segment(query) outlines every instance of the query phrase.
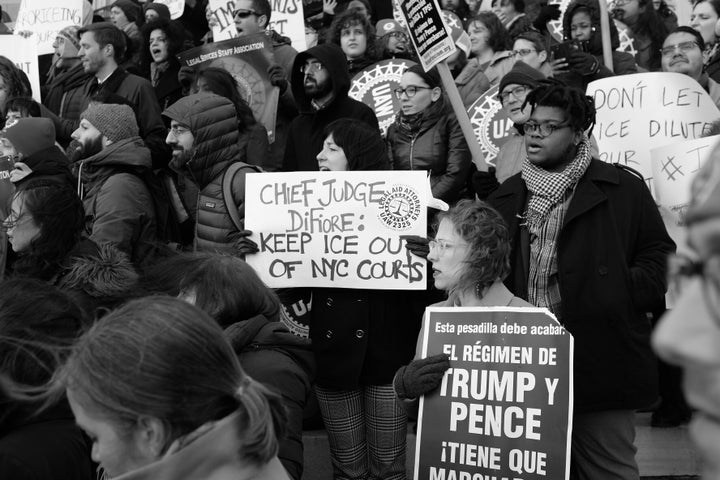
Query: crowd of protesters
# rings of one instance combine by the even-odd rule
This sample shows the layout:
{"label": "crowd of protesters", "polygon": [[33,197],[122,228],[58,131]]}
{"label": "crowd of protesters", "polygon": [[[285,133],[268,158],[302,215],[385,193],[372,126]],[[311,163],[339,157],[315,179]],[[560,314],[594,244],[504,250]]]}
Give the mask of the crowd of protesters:
{"label": "crowd of protesters", "polygon": [[[658,362],[650,341],[654,323],[665,313],[667,262],[676,249],[644,180],[626,167],[601,162],[592,132],[597,112],[585,89],[592,80],[639,72],[679,72],[696,80],[720,108],[720,2],[697,0],[686,23],[664,1],[618,0],[609,8],[610,65],[603,54],[601,11],[596,0],[572,0],[565,9],[533,0],[440,0],[458,50],[446,61],[466,109],[492,87],[513,126],[489,171],[478,171],[439,71],[415,64],[405,69],[393,94],[401,107],[384,135],[372,108],[348,95],[353,76],[381,59],[419,60],[405,26],[394,17],[392,0],[304,0],[308,49],[299,52],[270,25],[274,14],[269,0],[234,0],[232,13],[239,36],[266,34],[272,60],[266,75],[279,92],[273,139],[241,94],[237,77],[220,67],[195,68],[182,65],[176,54],[214,40],[208,0],[187,0],[183,14],[174,21],[167,6],[147,1],[86,2],[83,24],[65,27],[56,36],[53,55],[41,57],[41,92],[33,92],[26,74],[0,55],[0,157],[11,163],[10,181],[0,184],[0,478],[91,479],[97,468],[110,479],[172,478],[295,479],[303,478],[303,427],[325,426],[335,479],[405,479],[407,426],[418,397],[436,390],[450,364],[446,354],[422,358],[419,346],[424,309],[428,306],[547,307],[574,337],[574,403],[570,479],[639,479],[635,442],[635,411],[653,408],[653,426],[674,426],[688,422],[692,411],[680,391],[679,370]],[[245,174],[253,172],[427,170],[433,197],[449,204],[449,210],[429,214],[428,237],[406,237],[407,254],[428,259],[433,278],[425,291],[309,288],[309,339],[290,333],[282,294],[266,287],[244,259],[259,251],[244,223]],[[708,444],[719,445],[717,372],[720,367],[719,150],[715,151],[696,181],[687,220],[696,260],[677,263],[674,273],[701,276],[685,285],[685,297],[659,328],[654,344],[663,359],[687,367],[690,402],[706,419]],[[634,53],[619,51],[621,35],[634,38]],[[551,35],[552,20],[560,25],[561,42]],[[710,461],[708,479],[720,474]],[[715,446],[706,455],[718,459]]]}

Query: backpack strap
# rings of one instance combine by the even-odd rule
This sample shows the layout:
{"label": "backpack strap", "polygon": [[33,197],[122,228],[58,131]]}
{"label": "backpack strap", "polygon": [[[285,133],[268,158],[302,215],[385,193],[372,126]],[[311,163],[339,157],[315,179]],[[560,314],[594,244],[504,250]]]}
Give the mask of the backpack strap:
{"label": "backpack strap", "polygon": [[222,181],[223,199],[228,213],[233,223],[238,231],[244,230],[243,223],[240,213],[233,196],[232,187],[235,175],[241,170],[246,168],[250,171],[255,172],[261,172],[262,170],[252,165],[242,162],[234,162],[224,172]]}

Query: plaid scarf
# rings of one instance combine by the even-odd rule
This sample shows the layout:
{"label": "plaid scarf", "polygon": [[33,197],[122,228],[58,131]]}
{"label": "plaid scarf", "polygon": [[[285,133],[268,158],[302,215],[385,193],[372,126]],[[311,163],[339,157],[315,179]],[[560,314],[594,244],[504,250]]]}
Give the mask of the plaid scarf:
{"label": "plaid scarf", "polygon": [[526,158],[523,165],[521,175],[531,194],[526,214],[527,223],[531,232],[537,232],[545,222],[552,207],[559,203],[569,188],[576,184],[585,172],[591,160],[588,140],[584,140],[578,144],[575,158],[562,172],[556,173],[549,172],[534,165]]}

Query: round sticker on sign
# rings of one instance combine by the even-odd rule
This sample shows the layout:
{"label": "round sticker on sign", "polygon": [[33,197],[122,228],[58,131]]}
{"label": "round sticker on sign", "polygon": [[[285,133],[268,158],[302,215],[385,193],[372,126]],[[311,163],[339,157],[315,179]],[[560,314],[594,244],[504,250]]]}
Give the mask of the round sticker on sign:
{"label": "round sticker on sign", "polygon": [[348,95],[355,100],[360,101],[371,107],[375,113],[383,136],[386,134],[388,128],[393,122],[397,113],[400,109],[400,102],[393,94],[394,89],[400,87],[400,82],[403,72],[416,63],[411,61],[402,59],[389,59],[376,63],[356,74],[352,81]]}
{"label": "round sticker on sign", "polygon": [[468,110],[468,114],[475,134],[484,156],[486,162],[495,166],[495,160],[500,148],[508,139],[513,123],[509,118],[506,113],[497,97],[498,87],[495,86],[490,89],[471,105]]}
{"label": "round sticker on sign", "polygon": [[378,205],[378,217],[387,228],[397,231],[403,231],[408,230],[413,227],[420,217],[422,208],[419,194],[413,187],[406,185],[392,185],[383,195]]}

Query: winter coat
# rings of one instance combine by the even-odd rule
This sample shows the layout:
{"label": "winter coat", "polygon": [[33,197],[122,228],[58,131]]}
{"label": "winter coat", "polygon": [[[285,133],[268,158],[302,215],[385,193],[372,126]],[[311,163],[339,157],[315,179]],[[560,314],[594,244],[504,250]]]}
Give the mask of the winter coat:
{"label": "winter coat", "polygon": [[[113,93],[129,101],[135,113],[141,137],[152,154],[152,163],[155,169],[166,165],[170,157],[170,150],[165,141],[167,130],[161,118],[161,111],[153,88],[149,81],[139,76],[128,73],[121,68],[117,68],[102,85],[98,85],[94,75],[88,78],[82,90],[84,98],[79,105],[81,113],[86,109],[92,96],[96,94]],[[62,118],[51,114],[47,116],[47,110],[42,114],[53,120],[58,140],[62,143],[70,143],[72,132],[79,127],[79,119]]]}
{"label": "winter coat", "polygon": [[41,179],[49,179],[64,183],[72,187],[75,187],[75,180],[70,170],[69,160],[65,155],[56,145],[50,147],[36,152],[31,155],[22,158],[22,161],[33,171],[21,180],[15,183],[16,188],[20,188],[27,183],[33,180]]}
{"label": "winter coat", "polygon": [[133,171],[140,172],[151,167],[150,152],[139,137],[132,137],[111,144],[98,153],[82,161],[78,169],[78,174],[82,182],[82,187],[79,192],[89,218],[88,233],[91,239],[99,244],[110,243],[129,256],[134,265],[142,265],[153,252],[156,241],[156,224],[154,203],[146,184]]}
{"label": "winter coat", "polygon": [[716,82],[720,82],[720,49],[719,49],[709,60],[705,69],[705,73],[707,73],[710,78]]}
{"label": "winter coat", "polygon": [[[58,479],[91,480],[95,479],[95,470],[90,458],[91,444],[74,421],[73,415],[65,399],[60,404],[42,412],[37,416],[16,412],[0,420],[0,478],[18,480],[49,480]],[[0,406],[4,415],[13,407],[4,402]]]}
{"label": "winter coat", "polygon": [[466,109],[468,108],[490,88],[490,83],[488,79],[482,71],[479,64],[475,58],[470,58],[466,64],[454,80]]}
{"label": "winter coat", "polygon": [[426,305],[426,292],[374,290],[335,288],[317,288],[313,290],[310,333],[317,369],[316,384],[324,388],[350,390],[366,385],[383,385],[390,384],[397,369],[406,364],[413,358],[416,338],[421,325],[422,314]]}
{"label": "winter coat", "polygon": [[[277,171],[281,170],[291,122],[299,114],[290,85],[280,96],[278,102],[275,130],[275,141],[269,145],[269,157],[263,166],[266,171]],[[274,61],[282,67],[289,83],[292,76],[295,58],[298,52],[292,47],[290,39],[279,34],[272,29],[269,34],[273,49]]]}
{"label": "winter coat", "polygon": [[465,193],[467,182],[471,173],[472,160],[465,138],[454,114],[449,113],[442,99],[430,105],[423,114],[421,122],[417,129],[409,129],[403,126],[401,121],[402,113],[400,113],[397,120],[388,128],[387,139],[391,156],[391,162],[394,170],[430,170],[430,180],[433,196],[447,202],[455,202]]}
{"label": "winter coat", "polygon": [[484,74],[489,81],[491,86],[498,85],[501,79],[511,70],[514,65],[515,61],[514,57],[511,51],[501,51],[494,53],[489,63],[485,66],[481,65],[480,66]]}
{"label": "winter coat", "polygon": [[180,442],[179,450],[165,456],[153,463],[114,478],[116,480],[290,480],[276,455],[268,463],[258,466],[252,465],[240,457],[245,433],[239,413],[235,413],[199,428],[198,432],[207,426],[209,430],[199,434],[197,438],[189,442]]}
{"label": "winter coat", "polygon": [[[233,223],[224,200],[222,184],[225,171],[233,163],[245,160],[241,155],[238,143],[238,130],[236,109],[233,103],[226,98],[214,94],[200,93],[183,99],[164,111],[163,115],[189,127],[194,137],[195,156],[184,167],[183,173],[198,187],[199,193],[197,198],[196,217],[195,249],[199,251],[214,251],[231,250],[238,229]],[[245,172],[240,171],[234,176],[231,191],[237,210],[244,219]]]}
{"label": "winter coat", "polygon": [[182,97],[182,87],[178,79],[178,72],[181,66],[176,58],[172,57],[169,59],[170,65],[160,76],[156,85],[153,87],[155,95],[161,110],[166,109]]}
{"label": "winter coat", "polygon": [[[56,115],[70,121],[79,122],[81,114],[87,106],[84,89],[91,76],[85,73],[82,63],[78,64],[65,72],[55,77],[51,84],[47,86],[47,90],[43,98],[43,104]],[[69,141],[69,134],[64,138],[58,135],[58,140],[66,145]]]}
{"label": "winter coat", "polygon": [[351,80],[360,72],[366,68],[374,64],[377,60],[365,56],[355,59],[351,60],[347,60],[348,70]]}
{"label": "winter coat", "polygon": [[286,327],[278,322],[272,322],[260,315],[232,325],[225,330],[227,337],[232,345],[245,372],[254,379],[264,384],[281,395],[288,414],[287,435],[280,443],[278,457],[292,478],[298,480],[303,476],[303,453],[302,432],[303,414],[308,397],[311,393],[315,367],[310,341],[290,333]]}
{"label": "winter coat", "polygon": [[[296,57],[291,82],[293,94],[300,113],[291,123],[283,164],[283,171],[317,171],[319,167],[316,157],[322,149],[324,138],[323,129],[333,121],[345,117],[363,121],[375,128],[379,128],[377,119],[372,109],[363,103],[352,99],[347,96],[350,85],[350,76],[347,69],[347,62],[344,54],[340,48],[333,44],[322,44],[300,53]],[[311,104],[311,100],[306,96],[304,88],[304,74],[299,70],[310,56],[319,60],[329,72],[334,96],[327,104],[317,111]]]}
{"label": "winter coat", "polygon": [[509,137],[500,148],[495,161],[495,166],[496,170],[495,175],[499,183],[503,183],[509,178],[518,173],[521,172],[523,163],[527,155],[525,140],[524,135],[518,130],[517,126],[513,126],[509,133]]}
{"label": "winter coat", "polygon": [[272,168],[270,153],[267,131],[262,123],[256,123],[239,134],[238,141],[241,158],[245,158],[245,162],[260,167],[266,172],[268,168]]}
{"label": "winter coat", "polygon": [[[625,169],[593,159],[577,186],[569,205],[558,240],[557,265],[563,325],[575,338],[574,375],[575,411],[586,412],[619,409],[636,409],[650,405],[657,398],[657,367],[649,342],[651,326],[646,314],[666,292],[665,268],[667,256],[675,250],[675,245],[668,235],[655,203],[643,180]],[[511,238],[511,273],[504,283],[516,295],[527,300],[529,244],[527,229],[520,226],[520,218],[526,210],[529,192],[519,173],[507,180],[489,197],[488,202],[499,211],[508,225]]]}
{"label": "winter coat", "polygon": [[531,23],[530,17],[523,13],[517,16],[506,28],[511,41],[515,42],[514,41],[517,36],[525,32],[533,30],[532,21]]}

